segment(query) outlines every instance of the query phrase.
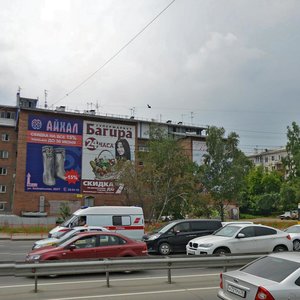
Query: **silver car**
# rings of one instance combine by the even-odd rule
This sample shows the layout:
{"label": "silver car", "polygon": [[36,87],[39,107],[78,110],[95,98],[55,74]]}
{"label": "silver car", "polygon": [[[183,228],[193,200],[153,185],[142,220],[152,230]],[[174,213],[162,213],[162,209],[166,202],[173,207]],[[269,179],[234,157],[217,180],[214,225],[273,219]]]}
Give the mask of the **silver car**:
{"label": "silver car", "polygon": [[285,232],[289,233],[290,236],[292,240],[293,244],[293,250],[295,251],[299,251],[300,249],[300,225],[295,225],[291,226],[286,229],[285,228]]}
{"label": "silver car", "polygon": [[225,300],[257,300],[261,299],[268,300],[300,300],[300,255],[296,252],[281,252],[279,253],[275,253],[264,256],[252,262],[238,270],[222,273],[220,276],[220,288],[218,292],[218,298]]}
{"label": "silver car", "polygon": [[36,241],[33,246],[32,250],[48,246],[53,246],[74,236],[79,233],[85,232],[88,231],[109,231],[109,230],[101,226],[79,226],[67,230],[63,232],[59,232],[56,236],[57,237],[48,238]]}

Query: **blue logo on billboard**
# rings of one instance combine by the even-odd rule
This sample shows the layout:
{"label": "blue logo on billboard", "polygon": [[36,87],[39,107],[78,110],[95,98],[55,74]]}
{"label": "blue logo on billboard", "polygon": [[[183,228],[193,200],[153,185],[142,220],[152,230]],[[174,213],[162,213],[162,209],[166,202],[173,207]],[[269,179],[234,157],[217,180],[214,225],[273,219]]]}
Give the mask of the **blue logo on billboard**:
{"label": "blue logo on billboard", "polygon": [[36,130],[38,130],[42,128],[42,121],[39,119],[33,119],[31,123],[32,128]]}

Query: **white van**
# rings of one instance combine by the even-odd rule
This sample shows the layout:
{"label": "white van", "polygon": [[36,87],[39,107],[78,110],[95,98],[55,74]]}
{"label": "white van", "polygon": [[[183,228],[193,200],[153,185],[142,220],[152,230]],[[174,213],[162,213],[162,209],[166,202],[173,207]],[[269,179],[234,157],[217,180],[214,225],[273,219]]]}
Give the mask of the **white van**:
{"label": "white van", "polygon": [[49,233],[50,238],[55,232],[68,230],[68,228],[85,225],[92,226],[102,226],[110,230],[121,234],[133,239],[141,240],[144,234],[144,218],[143,211],[141,207],[129,206],[96,206],[92,207],[88,207],[82,208],[74,212],[70,218],[60,225],[52,229]]}

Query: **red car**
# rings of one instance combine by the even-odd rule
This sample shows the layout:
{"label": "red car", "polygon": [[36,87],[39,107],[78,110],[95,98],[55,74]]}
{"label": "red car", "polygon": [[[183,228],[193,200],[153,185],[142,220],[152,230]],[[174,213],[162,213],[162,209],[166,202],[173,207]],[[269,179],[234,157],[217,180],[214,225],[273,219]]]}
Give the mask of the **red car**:
{"label": "red car", "polygon": [[146,242],[136,241],[122,235],[112,232],[86,232],[77,235],[55,246],[49,246],[31,251],[26,257],[26,261],[32,261],[59,260],[63,259],[67,260],[72,259],[94,259],[114,257],[123,257],[144,256],[148,255]]}

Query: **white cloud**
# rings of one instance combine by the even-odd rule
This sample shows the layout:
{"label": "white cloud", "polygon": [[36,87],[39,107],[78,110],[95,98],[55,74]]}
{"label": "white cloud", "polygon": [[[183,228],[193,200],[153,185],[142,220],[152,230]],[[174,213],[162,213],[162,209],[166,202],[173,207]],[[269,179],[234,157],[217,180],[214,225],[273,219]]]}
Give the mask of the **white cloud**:
{"label": "white cloud", "polygon": [[[145,0],[2,0],[0,6],[0,104],[14,105],[18,85],[22,88],[21,94],[26,97],[39,97],[43,99],[44,89],[48,90],[48,102],[57,105],[64,105],[74,109],[86,109],[87,103],[99,101],[103,113],[130,114],[133,106],[138,117],[158,118],[206,124],[214,124],[240,132],[242,144],[268,146],[284,144],[286,127],[293,121],[299,122],[299,111],[300,41],[300,1],[294,0],[226,0],[178,0],[135,40],[114,59],[83,85],[60,102],[57,101],[96,71],[168,4],[170,0],[151,1]],[[263,132],[281,132],[275,138]],[[241,129],[258,132],[246,135]],[[151,111],[146,106],[147,102],[152,104]]]}

